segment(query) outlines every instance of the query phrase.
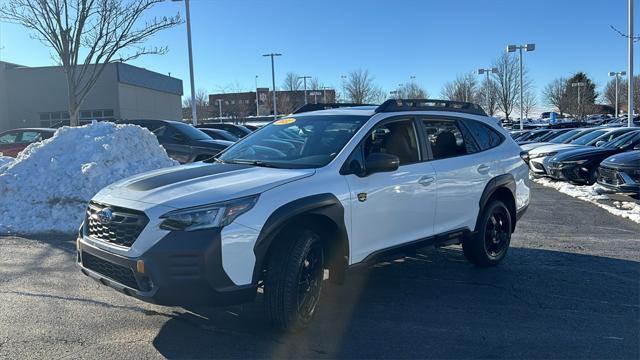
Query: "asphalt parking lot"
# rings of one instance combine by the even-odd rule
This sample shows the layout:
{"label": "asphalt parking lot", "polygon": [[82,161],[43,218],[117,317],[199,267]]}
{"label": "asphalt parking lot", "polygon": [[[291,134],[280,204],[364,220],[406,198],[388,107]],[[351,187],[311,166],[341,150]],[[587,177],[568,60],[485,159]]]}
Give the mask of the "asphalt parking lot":
{"label": "asphalt parking lot", "polygon": [[296,334],[283,334],[272,331],[261,316],[261,302],[225,308],[197,309],[167,308],[146,304],[120,294],[81,275],[76,268],[73,238],[55,236],[34,238],[0,237],[0,358],[312,358],[577,358],[640,358],[640,225],[612,215],[594,205],[567,196],[550,189],[536,186],[529,211],[519,224],[506,261],[494,269],[478,269],[466,263],[459,247],[426,250],[413,257],[350,273],[344,286],[327,285],[315,321],[309,330]]}

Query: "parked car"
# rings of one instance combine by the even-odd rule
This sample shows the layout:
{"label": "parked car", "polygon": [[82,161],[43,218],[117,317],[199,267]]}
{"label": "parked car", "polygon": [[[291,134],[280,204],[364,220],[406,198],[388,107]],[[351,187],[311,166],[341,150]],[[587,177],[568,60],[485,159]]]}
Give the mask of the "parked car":
{"label": "parked car", "polygon": [[41,141],[48,138],[52,137],[56,130],[49,128],[21,128],[19,129],[10,130],[0,133],[0,155],[15,157],[17,157],[19,153],[32,143]]}
{"label": "parked car", "polygon": [[548,134],[553,130],[550,129],[538,129],[529,132],[518,137],[516,140],[517,143],[520,144],[527,142],[531,142],[539,140],[543,137]]}
{"label": "parked car", "polygon": [[242,138],[250,134],[252,131],[242,125],[227,123],[210,123],[208,124],[204,124],[197,126],[200,128],[208,128],[219,129],[227,131],[239,138]]}
{"label": "parked car", "polygon": [[551,129],[547,132],[540,135],[541,136],[530,137],[526,140],[520,140],[516,141],[520,146],[531,143],[549,142],[554,139],[574,129]]}
{"label": "parked car", "polygon": [[259,128],[260,127],[252,124],[244,124],[241,126],[243,126],[253,132],[254,131],[258,130]]}
{"label": "parked car", "polygon": [[160,120],[122,120],[117,123],[135,124],[148,129],[156,135],[160,144],[164,147],[170,157],[183,164],[208,159],[230,146],[234,142],[221,140],[214,140],[206,134],[193,126],[178,121]]}
{"label": "parked car", "polygon": [[542,146],[526,152],[525,158],[534,176],[547,176],[549,173],[549,162],[552,157],[564,152],[584,146],[594,146],[598,143],[602,144],[634,130],[634,128],[596,128],[595,130],[587,132],[580,137],[576,138],[567,144],[558,144]]}
{"label": "parked car", "polygon": [[565,133],[557,136],[554,138],[540,142],[535,142],[523,144],[520,144],[522,151],[529,151],[534,149],[538,147],[547,145],[569,143],[575,139],[595,129],[571,129]]}
{"label": "parked car", "polygon": [[637,197],[640,197],[640,149],[633,151],[629,151],[611,156],[602,161],[598,170],[598,177],[597,181],[599,185],[623,193],[630,193]]}
{"label": "parked car", "polygon": [[600,164],[604,159],[616,154],[632,150],[640,150],[640,131],[636,130],[619,137],[598,147],[586,147],[568,151],[557,155],[552,158],[549,163],[549,175],[556,180],[568,181],[573,183],[590,185],[595,183],[597,179],[597,171]]}
{"label": "parked car", "polygon": [[298,329],[310,323],[318,305],[326,269],[330,280],[341,284],[347,266],[372,263],[426,246],[461,243],[466,259],[480,267],[495,266],[505,258],[516,224],[530,203],[528,169],[520,157],[520,148],[498,124],[477,105],[439,100],[413,100],[389,100],[378,107],[357,107],[314,111],[280,119],[234,144],[216,159],[160,170],[128,178],[102,189],[91,201],[77,243],[77,262],[84,274],[127,295],[163,305],[235,303],[252,300],[261,289],[267,317],[279,328]]}
{"label": "parked car", "polygon": [[199,130],[200,130],[211,137],[212,139],[217,140],[223,140],[228,141],[235,142],[239,140],[240,139],[231,133],[225,130],[210,128],[199,128]]}

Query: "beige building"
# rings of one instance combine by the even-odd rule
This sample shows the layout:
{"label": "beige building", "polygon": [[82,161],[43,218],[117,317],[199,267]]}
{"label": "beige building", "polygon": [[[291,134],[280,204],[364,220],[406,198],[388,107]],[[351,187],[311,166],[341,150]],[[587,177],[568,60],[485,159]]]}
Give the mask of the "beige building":
{"label": "beige building", "polygon": [[[80,112],[80,123],[87,123],[93,120],[148,119],[181,120],[181,111],[182,81],[178,79],[122,63],[114,63],[107,66],[82,105]],[[26,67],[0,61],[0,131],[20,127],[50,127],[69,123],[67,86],[62,67]]]}

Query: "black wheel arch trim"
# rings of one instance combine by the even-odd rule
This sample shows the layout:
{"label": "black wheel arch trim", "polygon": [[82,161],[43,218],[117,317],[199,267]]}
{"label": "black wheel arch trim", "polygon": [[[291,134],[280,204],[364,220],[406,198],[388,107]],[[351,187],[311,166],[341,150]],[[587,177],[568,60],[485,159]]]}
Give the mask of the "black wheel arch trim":
{"label": "black wheel arch trim", "polygon": [[[513,198],[515,205],[516,193],[516,184],[514,176],[509,173],[505,174],[499,175],[490,180],[485,187],[479,202],[479,210],[476,222],[475,230],[477,231],[483,210],[494,193],[500,189],[505,188],[509,190]],[[512,216],[512,230],[514,230],[517,217],[515,213],[517,210],[514,205]]]}
{"label": "black wheel arch trim", "polygon": [[[348,240],[348,236],[344,219],[344,208],[342,204],[334,194],[328,193],[307,196],[297,199],[281,206],[271,213],[261,230],[254,246],[254,253],[256,260],[253,273],[252,283],[256,284],[262,278],[262,272],[266,263],[268,252],[280,231],[292,223],[295,219],[305,215],[318,215],[328,218],[335,226],[338,232],[338,243],[345,247],[333,252],[334,258],[329,259],[329,268],[335,271],[331,272],[333,280],[341,281],[348,262],[349,249]],[[336,256],[344,253],[346,251],[346,256]]]}

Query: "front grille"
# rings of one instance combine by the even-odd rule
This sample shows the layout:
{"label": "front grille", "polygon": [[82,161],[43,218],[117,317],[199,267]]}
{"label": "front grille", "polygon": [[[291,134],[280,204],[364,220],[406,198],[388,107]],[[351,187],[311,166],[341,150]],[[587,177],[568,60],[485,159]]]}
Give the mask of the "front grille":
{"label": "front grille", "polygon": [[[87,212],[87,234],[92,238],[116,245],[130,248],[147,224],[149,219],[143,212],[91,202],[88,207]],[[111,213],[111,220],[105,220],[100,218],[99,213],[107,208]]]}
{"label": "front grille", "polygon": [[134,289],[140,290],[132,270],[126,267],[115,264],[92,255],[84,251],[81,256],[83,266],[88,269],[100,274],[116,282]]}
{"label": "front grille", "polygon": [[617,170],[609,168],[603,167],[599,167],[598,173],[599,181],[606,184],[618,186],[624,183]]}
{"label": "front grille", "polygon": [[545,169],[543,165],[539,163],[535,162],[531,162],[532,165],[535,169],[545,172]]}

